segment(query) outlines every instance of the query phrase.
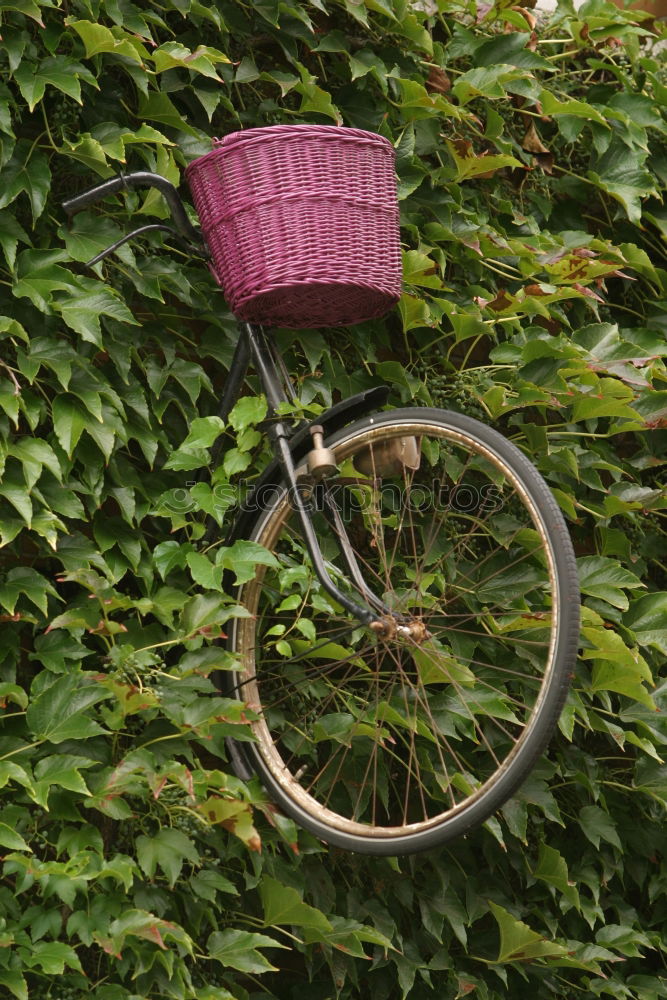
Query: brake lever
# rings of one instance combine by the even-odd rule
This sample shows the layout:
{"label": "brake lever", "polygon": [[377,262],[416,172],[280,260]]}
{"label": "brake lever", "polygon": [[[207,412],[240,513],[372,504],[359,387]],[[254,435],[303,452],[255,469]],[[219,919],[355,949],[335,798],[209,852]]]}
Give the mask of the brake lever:
{"label": "brake lever", "polygon": [[86,262],[85,266],[92,267],[126,243],[132,239],[147,232],[152,231],[161,230],[170,233],[181,246],[185,248],[190,255],[206,260],[210,258],[210,254],[202,247],[198,247],[184,239],[174,228],[164,224],[147,224],[127,234],[98,254],[90,260]]}

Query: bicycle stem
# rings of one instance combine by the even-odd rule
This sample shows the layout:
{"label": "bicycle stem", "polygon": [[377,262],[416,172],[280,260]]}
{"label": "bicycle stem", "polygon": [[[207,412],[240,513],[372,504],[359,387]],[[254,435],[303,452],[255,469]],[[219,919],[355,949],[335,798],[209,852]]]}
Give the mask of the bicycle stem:
{"label": "bicycle stem", "polygon": [[278,416],[278,408],[286,399],[273,364],[264,328],[250,323],[243,323],[243,334],[247,339],[254,365],[267,399],[270,420],[266,428],[288,492],[289,500],[299,519],[302,534],[316,574],[328,594],[363,624],[369,626],[377,621],[377,614],[356,602],[341,591],[330,577],[309,515],[308,504],[299,486],[289,443],[289,432],[286,425]]}

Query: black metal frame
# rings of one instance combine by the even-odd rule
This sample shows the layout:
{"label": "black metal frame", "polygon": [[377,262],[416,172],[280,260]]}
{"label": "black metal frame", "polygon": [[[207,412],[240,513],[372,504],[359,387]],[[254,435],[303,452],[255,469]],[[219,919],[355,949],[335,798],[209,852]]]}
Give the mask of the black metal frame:
{"label": "black metal frame", "polygon": [[[280,404],[289,401],[282,385],[269,345],[266,332],[263,327],[249,323],[239,324],[240,336],[221,402],[220,412],[228,414],[234,404],[251,358],[268,403],[268,419],[266,427],[290,502],[298,517],[301,531],[316,574],[325,590],[343,607],[363,624],[369,625],[377,619],[377,615],[342,592],[329,575],[311,519],[308,493],[298,481],[290,442],[291,430],[279,414]],[[344,558],[355,582],[363,578],[341,522],[342,533],[339,537]],[[390,613],[383,604],[381,614]]]}
{"label": "black metal frame", "polygon": [[[325,513],[336,533],[344,559],[351,577],[363,597],[376,611],[371,611],[342,592],[329,575],[311,519],[308,494],[297,478],[295,457],[307,453],[308,425],[300,427],[297,433],[281,417],[279,411],[282,404],[290,401],[279,374],[277,362],[265,329],[252,323],[239,323],[239,337],[219,407],[219,415],[225,421],[238,397],[251,362],[258,376],[268,404],[267,434],[272,444],[276,467],[269,470],[270,475],[277,471],[288,492],[289,500],[298,517],[302,534],[316,574],[329,595],[364,625],[378,624],[378,615],[387,616],[392,613],[367,587],[351,546],[343,522],[334,506],[325,504]],[[64,202],[62,207],[69,216],[121,190],[147,186],[158,188],[167,201],[176,229],[162,224],[150,224],[136,229],[91,259],[87,266],[93,266],[132,238],[148,231],[162,229],[185,241],[188,251],[200,257],[206,257],[207,253],[201,233],[190,223],[176,188],[162,176],[148,171],[140,171],[127,174],[120,174]],[[319,419],[318,424],[340,426],[352,419],[351,413],[368,412],[372,407],[366,404],[383,394],[370,391],[334,407]]]}

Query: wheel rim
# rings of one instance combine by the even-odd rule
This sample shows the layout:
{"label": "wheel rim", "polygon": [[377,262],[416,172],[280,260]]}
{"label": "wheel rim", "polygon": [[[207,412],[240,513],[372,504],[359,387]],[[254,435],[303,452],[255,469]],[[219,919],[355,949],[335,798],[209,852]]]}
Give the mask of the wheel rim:
{"label": "wheel rim", "polygon": [[[253,725],[257,762],[283,792],[286,801],[324,826],[369,839],[398,838],[429,830],[465,812],[506,781],[516,758],[536,742],[543,706],[553,678],[560,621],[554,554],[536,504],[519,478],[493,449],[455,428],[413,419],[344,437],[334,446],[341,474],[336,484],[336,500],[365,578],[404,619],[426,625],[427,639],[381,638],[360,627],[352,630],[313,577],[285,497],[262,519],[253,538],[275,553],[279,568],[261,566],[240,597],[253,617],[236,622],[236,646],[243,664],[236,693],[260,715]],[[333,575],[344,565],[335,548],[335,527],[316,514],[318,531]],[[410,437],[419,443],[419,467],[415,469],[392,459]]]}

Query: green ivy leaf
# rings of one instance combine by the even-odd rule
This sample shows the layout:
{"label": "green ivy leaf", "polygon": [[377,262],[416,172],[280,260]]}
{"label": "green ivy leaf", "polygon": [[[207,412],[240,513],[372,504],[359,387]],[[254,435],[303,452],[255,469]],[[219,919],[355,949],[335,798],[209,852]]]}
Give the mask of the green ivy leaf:
{"label": "green ivy leaf", "polygon": [[19,954],[25,964],[29,968],[37,968],[47,975],[63,975],[66,966],[83,972],[76,950],[70,946],[61,942],[53,941],[39,941],[30,948],[19,948]]}
{"label": "green ivy leaf", "polygon": [[191,635],[199,631],[206,633],[214,633],[216,627],[227,621],[230,615],[230,608],[222,598],[212,594],[199,594],[192,598],[184,607],[181,618],[181,625],[186,635]]}
{"label": "green ivy leaf", "polygon": [[164,872],[167,877],[169,885],[172,889],[180,875],[183,865],[186,860],[194,864],[199,863],[199,854],[190,840],[182,831],[170,828],[163,828],[154,837],[142,836],[138,837],[136,843],[137,857],[141,868],[148,877],[152,879],[158,867]]}
{"label": "green ivy leaf", "polygon": [[239,891],[233,883],[217,871],[204,868],[194,874],[189,880],[189,884],[197,896],[213,903],[218,902],[218,892],[233,895],[239,895]]}
{"label": "green ivy leaf", "polygon": [[69,291],[74,283],[68,271],[56,262],[61,259],[60,252],[46,253],[39,251],[23,251],[18,258],[18,278],[13,285],[13,294],[17,297],[28,297],[35,307],[46,314],[50,313],[53,300],[53,293],[57,291]]}
{"label": "green ivy leaf", "polygon": [[37,76],[42,80],[61,91],[76,101],[81,105],[81,89],[79,80],[83,79],[89,85],[99,91],[99,86],[95,77],[89,70],[79,63],[73,60],[69,56],[57,55],[42,60],[37,71]]}
{"label": "green ivy leaf", "polygon": [[643,757],[636,763],[633,786],[652,798],[663,807],[667,807],[667,765],[663,761],[657,762]]}
{"label": "green ivy leaf", "polygon": [[301,82],[297,83],[294,88],[296,92],[300,94],[302,99],[299,110],[301,114],[314,113],[320,114],[332,120],[339,126],[343,121],[339,110],[333,103],[331,94],[321,88],[314,82],[316,78],[312,76],[305,66],[297,62],[296,66],[301,75]]}
{"label": "green ivy leaf", "polygon": [[376,928],[371,925],[364,925],[353,919],[344,919],[337,915],[332,914],[330,920],[333,930],[316,929],[305,927],[303,933],[304,938],[309,942],[314,941],[322,941],[343,952],[365,959],[369,958],[363,947],[364,941],[381,947],[385,952],[395,950],[389,938]]}
{"label": "green ivy leaf", "polygon": [[474,59],[478,66],[491,66],[510,65],[527,69],[541,69],[553,72],[554,67],[547,59],[526,47],[531,37],[529,32],[510,32],[495,35],[492,39],[484,42],[476,48]]}
{"label": "green ivy leaf", "polygon": [[144,59],[148,58],[148,52],[136,37],[117,27],[111,29],[102,24],[84,20],[77,20],[70,17],[66,22],[81,38],[85,46],[87,59],[103,53],[112,53],[125,58],[142,66]]}
{"label": "green ivy leaf", "polygon": [[257,564],[275,567],[279,565],[276,557],[263,546],[257,543],[246,540],[237,540],[231,547],[219,549],[216,558],[217,563],[227,569],[234,571],[236,577],[235,584],[239,585],[254,578]]}
{"label": "green ivy leaf", "polygon": [[232,427],[238,432],[243,430],[249,426],[253,426],[260,423],[266,418],[267,412],[267,404],[266,399],[262,396],[244,396],[237,401],[229,415],[229,421]]}
{"label": "green ivy leaf", "polygon": [[103,346],[100,321],[100,316],[107,316],[120,322],[137,326],[138,322],[123,301],[109,289],[96,282],[87,280],[79,282],[78,288],[69,295],[67,299],[60,299],[55,306],[60,312],[65,323],[85,340],[94,344],[101,348]]}
{"label": "green ivy leaf", "polygon": [[224,422],[218,416],[209,416],[193,420],[186,438],[180,447],[184,450],[202,448],[208,448],[213,445],[224,429]]}
{"label": "green ivy leaf", "polygon": [[542,935],[534,931],[523,922],[515,918],[504,908],[489,900],[489,906],[497,922],[500,933],[500,944],[498,956],[495,961],[499,964],[505,964],[513,962],[527,962],[562,958],[568,954],[567,948],[547,939]]}
{"label": "green ivy leaf", "polygon": [[39,478],[44,467],[61,483],[63,475],[59,460],[51,446],[45,441],[24,436],[10,446],[10,454],[19,459],[22,464],[24,477],[27,487],[32,488]]}
{"label": "green ivy leaf", "polygon": [[194,52],[179,42],[169,41],[164,43],[154,51],[153,56],[156,74],[177,67],[182,67],[217,81],[220,79],[215,68],[216,64],[223,63],[230,63],[230,58],[217,49],[204,45],[199,45]]}
{"label": "green ivy leaf", "polygon": [[579,812],[579,824],[585,835],[595,848],[599,848],[601,839],[610,844],[622,850],[615,823],[611,816],[597,805],[590,805],[582,808]]}
{"label": "green ivy leaf", "polygon": [[633,573],[621,565],[618,561],[606,556],[585,556],[578,560],[579,577],[582,593],[601,599],[618,608],[627,610],[629,602],[625,591],[643,587],[642,581]]}
{"label": "green ivy leaf", "polygon": [[[13,272],[16,261],[16,253],[19,243],[30,243],[30,238],[23,227],[11,212],[0,212],[0,246],[7,262],[7,267]],[[20,328],[20,322],[16,324]]]}
{"label": "green ivy leaf", "polygon": [[614,136],[608,148],[593,169],[589,170],[588,177],[595,183],[623,205],[631,222],[640,222],[642,201],[652,194],[657,194],[653,176],[645,167],[646,154],[643,150],[629,149],[621,139]]}
{"label": "green ivy leaf", "polygon": [[47,595],[60,599],[56,590],[46,578],[30,567],[16,567],[7,574],[4,582],[0,586],[0,603],[10,614],[14,614],[15,606],[20,594],[23,594],[46,616],[48,606]]}
{"label": "green ivy leaf", "polygon": [[17,1000],[29,1000],[26,980],[21,972],[12,970],[0,969],[0,984],[4,985]]}
{"label": "green ivy leaf", "polygon": [[364,3],[367,9],[380,13],[387,17],[393,21],[398,20],[392,6],[390,0],[364,0]]}
{"label": "green ivy leaf", "polygon": [[128,939],[136,938],[148,942],[162,951],[169,951],[166,941],[173,941],[181,954],[192,954],[193,942],[187,933],[175,923],[161,919],[152,913],[139,909],[130,909],[120,917],[112,921],[108,927],[108,936],[95,931],[94,938],[107,953],[120,958]]}
{"label": "green ivy leaf", "polygon": [[101,699],[109,696],[107,692],[97,686],[81,687],[81,676],[76,673],[71,673],[59,677],[30,703],[26,713],[26,722],[31,732],[36,739],[56,744],[69,740],[83,740],[106,732],[97,722],[85,713],[85,708]]}
{"label": "green ivy leaf", "polygon": [[631,629],[635,640],[641,645],[656,648],[662,655],[667,655],[667,592],[658,592],[646,595],[631,603],[623,621],[624,625]]}
{"label": "green ivy leaf", "polygon": [[247,469],[250,465],[252,460],[250,455],[238,448],[231,448],[226,450],[223,461],[223,469],[226,477],[230,478]]}
{"label": "green ivy leaf", "polygon": [[[0,316],[0,334],[12,337],[17,337],[21,340],[28,342],[29,338],[27,333],[21,323],[6,316]],[[2,219],[0,216],[0,227],[2,224]]]}
{"label": "green ivy leaf", "polygon": [[475,155],[469,145],[457,144],[448,140],[447,144],[456,169],[456,180],[460,181],[484,175],[490,175],[501,168],[510,166],[525,169],[525,164],[508,154]]}
{"label": "green ivy leaf", "polygon": [[192,448],[187,450],[178,449],[172,453],[164,464],[164,468],[179,471],[191,471],[208,465],[210,461],[210,455],[207,449],[196,449]]}
{"label": "green ivy leaf", "polygon": [[31,853],[31,849],[22,836],[6,824],[0,822],[0,845],[11,850],[25,851]]}
{"label": "green ivy leaf", "polygon": [[70,459],[82,433],[91,421],[91,417],[76,398],[67,394],[61,394],[54,399],[52,406],[53,424],[55,433],[61,446]]}
{"label": "green ivy leaf", "polygon": [[46,155],[23,139],[17,144],[13,157],[0,173],[0,209],[9,205],[22,193],[26,193],[30,201],[34,222],[40,217],[44,209],[51,182],[51,173]]}
{"label": "green ivy leaf", "polygon": [[579,894],[574,882],[570,880],[567,863],[559,852],[545,843],[541,843],[537,866],[533,871],[534,877],[554,886],[575,908],[580,909]]}
{"label": "green ivy leaf", "polygon": [[59,788],[65,788],[85,797],[91,794],[79,770],[90,767],[93,763],[90,759],[70,754],[58,754],[41,759],[35,768],[34,774],[37,783],[48,789],[54,785]]}
{"label": "green ivy leaf", "polygon": [[507,65],[492,65],[470,69],[458,76],[452,88],[452,93],[459,101],[461,105],[465,105],[475,98],[481,96],[491,100],[501,99],[507,96],[507,84],[518,79],[525,79],[529,76],[523,70]]}
{"label": "green ivy leaf", "polygon": [[326,932],[332,930],[332,925],[325,915],[320,910],[303,902],[299,894],[295,889],[284,885],[269,877],[264,877],[260,884],[260,892],[264,913],[264,918],[266,926],[281,925],[290,925],[309,928]]}
{"label": "green ivy leaf", "polygon": [[4,708],[9,700],[23,708],[27,707],[28,702],[28,697],[25,691],[17,685],[9,682],[0,682],[0,707]]}
{"label": "green ivy leaf", "polygon": [[608,123],[600,111],[587,102],[576,99],[568,98],[561,102],[554,94],[547,90],[542,90],[539,97],[543,113],[552,116],[566,115],[583,118],[587,120],[596,122],[601,125],[609,127]]}
{"label": "green ivy leaf", "polygon": [[223,966],[235,969],[248,974],[259,974],[271,971],[278,971],[258,949],[263,948],[285,948],[286,946],[265,935],[229,928],[221,932],[213,932],[208,939],[207,948],[210,957],[220,962]]}
{"label": "green ivy leaf", "polygon": [[441,289],[443,285],[438,273],[437,264],[427,255],[419,251],[412,250],[403,253],[403,279],[405,283],[424,287]]}
{"label": "green ivy leaf", "polygon": [[188,124],[185,118],[178,110],[166,93],[151,91],[147,97],[141,99],[139,107],[139,114],[141,118],[160,123],[191,136],[198,137],[198,132]]}
{"label": "green ivy leaf", "polygon": [[191,574],[195,583],[206,589],[222,591],[221,585],[223,572],[223,567],[214,565],[205,555],[195,552],[190,552],[187,556],[187,563],[190,568]]}
{"label": "green ivy leaf", "polygon": [[192,551],[192,547],[188,544],[184,543],[180,543],[174,540],[167,540],[158,544],[153,551],[153,560],[158,571],[164,581],[172,568],[183,568],[186,564],[187,555]]}
{"label": "green ivy leaf", "polygon": [[35,63],[22,62],[15,72],[14,77],[18,85],[22,95],[28,105],[29,110],[32,112],[37,104],[41,101],[46,89],[46,82],[42,77]]}

